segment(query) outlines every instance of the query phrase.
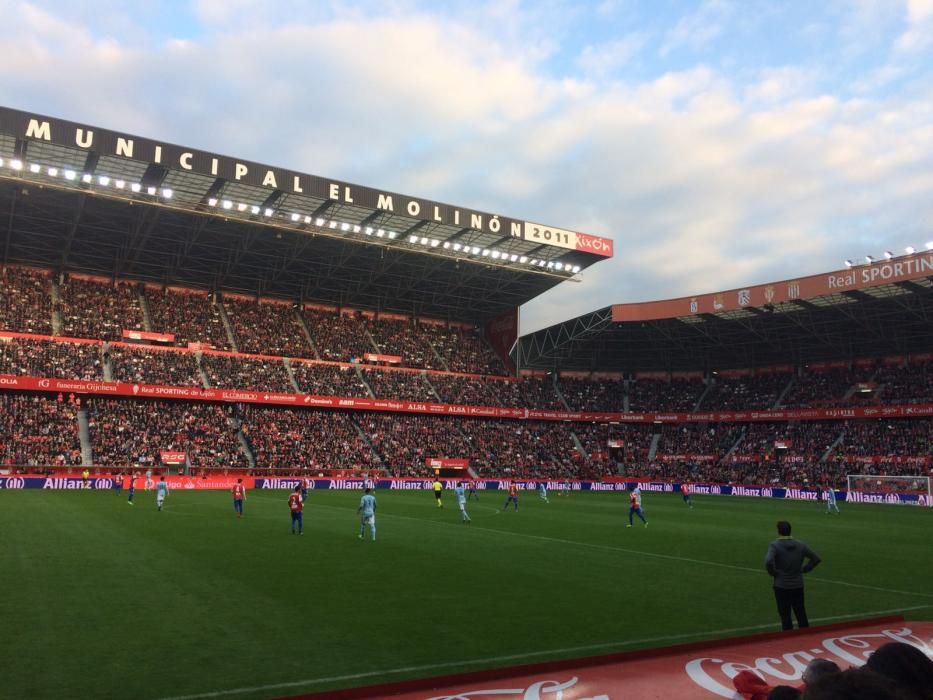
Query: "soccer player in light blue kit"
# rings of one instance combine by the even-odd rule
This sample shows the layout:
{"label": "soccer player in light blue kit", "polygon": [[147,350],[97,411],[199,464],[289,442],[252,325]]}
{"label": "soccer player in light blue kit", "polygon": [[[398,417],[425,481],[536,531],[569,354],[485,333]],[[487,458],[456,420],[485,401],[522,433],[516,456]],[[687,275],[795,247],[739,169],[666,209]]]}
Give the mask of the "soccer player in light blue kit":
{"label": "soccer player in light blue kit", "polygon": [[835,490],[830,486],[825,490],[825,494],[827,506],[827,514],[840,514],[840,511],[836,502]]}
{"label": "soccer player in light blue kit", "polygon": [[361,513],[361,519],[359,539],[364,539],[365,526],[369,525],[371,530],[372,540],[376,540],[376,525],[375,521],[376,499],[371,493],[371,488],[366,488],[364,494],[361,498],[358,513]]}
{"label": "soccer player in light blue kit", "polygon": [[169,492],[169,489],[164,476],[162,476],[156,487],[156,496],[157,510],[161,512],[165,500]]}
{"label": "soccer player in light blue kit", "polygon": [[466,500],[467,500],[463,482],[458,482],[458,483],[455,489],[455,493],[457,501],[462,518],[462,522],[467,523],[471,522],[471,519],[466,510]]}
{"label": "soccer player in light blue kit", "polygon": [[546,482],[542,481],[538,483],[538,488],[539,498],[543,500],[547,503],[549,502],[547,495],[547,486]]}

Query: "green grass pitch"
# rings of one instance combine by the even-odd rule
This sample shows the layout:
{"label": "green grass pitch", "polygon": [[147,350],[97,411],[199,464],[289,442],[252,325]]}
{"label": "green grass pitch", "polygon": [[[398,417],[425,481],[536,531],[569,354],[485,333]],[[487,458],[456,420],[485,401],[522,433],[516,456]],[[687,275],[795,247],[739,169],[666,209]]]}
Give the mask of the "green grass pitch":
{"label": "green grass pitch", "polygon": [[808,542],[825,560],[807,581],[808,609],[814,624],[900,611],[909,619],[933,619],[933,509],[841,504],[842,516],[827,516],[819,503],[697,496],[691,510],[674,494],[643,494],[649,527],[626,528],[626,493],[578,493],[546,503],[524,493],[519,512],[500,513],[505,494],[489,491],[468,506],[474,523],[462,525],[451,493],[445,494],[443,509],[436,509],[432,493],[419,491],[378,492],[378,541],[358,540],[358,492],[312,492],[305,514],[305,536],[291,536],[286,491],[250,491],[245,518],[237,521],[227,492],[172,492],[164,512],[156,512],[153,493],[138,492],[134,508],[110,491],[8,491],[0,493],[0,698],[263,698],[569,657],[591,655],[778,629],[777,616],[763,559],[777,519],[790,519],[796,536]]}

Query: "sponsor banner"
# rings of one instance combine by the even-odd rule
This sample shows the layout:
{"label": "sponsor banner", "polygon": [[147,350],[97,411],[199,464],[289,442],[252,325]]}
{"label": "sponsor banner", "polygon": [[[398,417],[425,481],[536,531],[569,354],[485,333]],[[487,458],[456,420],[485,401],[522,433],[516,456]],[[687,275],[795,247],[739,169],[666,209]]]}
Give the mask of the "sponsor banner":
{"label": "sponsor banner", "polygon": [[685,453],[679,454],[659,454],[655,457],[662,462],[677,462],[681,461],[702,462],[712,462],[718,460],[718,455]]}
{"label": "sponsor banner", "polygon": [[612,306],[612,316],[614,322],[629,322],[662,319],[734,310],[751,306],[758,307],[817,297],[852,290],[863,289],[933,275],[933,251],[898,257],[889,261],[856,266],[850,269],[721,292],[674,299],[641,303],[621,304]]}
{"label": "sponsor banner", "polygon": [[465,469],[469,467],[470,460],[457,458],[432,457],[425,460],[427,465],[432,468],[446,468]]}
{"label": "sponsor banner", "polygon": [[187,456],[186,452],[180,451],[168,451],[164,450],[160,452],[160,460],[162,464],[172,464],[170,465],[184,464],[187,460]]}
{"label": "sponsor banner", "polygon": [[267,392],[254,390],[204,388],[31,377],[12,375],[0,375],[0,389],[58,392],[97,395],[221,402],[235,402],[272,405],[338,408],[395,412],[524,419],[551,421],[645,423],[722,422],[782,422],[796,420],[842,420],[866,418],[901,418],[933,416],[933,404],[814,409],[791,409],[767,411],[688,413],[648,413],[574,412],[489,406],[441,404],[388,399],[355,398]]}
{"label": "sponsor banner", "polygon": [[392,364],[398,364],[402,362],[402,357],[397,355],[390,355],[371,353],[364,353],[363,358],[368,362],[374,362],[378,363],[380,362]]}
{"label": "sponsor banner", "polygon": [[[16,476],[0,477],[0,489],[29,489],[74,490],[85,488],[83,479],[79,477],[67,477],[24,475]],[[206,478],[186,476],[165,476],[170,489],[187,490],[224,490],[232,488],[237,482],[237,477],[211,476]],[[89,479],[87,489],[110,489],[115,487],[116,478],[111,476],[93,477]],[[144,486],[145,477],[137,476],[134,481],[137,488]],[[243,483],[249,488],[254,488],[253,478],[247,476]],[[119,477],[127,487],[129,478]]]}
{"label": "sponsor banner", "polygon": [[159,342],[172,343],[175,339],[175,334],[171,333],[162,333],[123,329],[122,333],[122,337],[131,340],[146,340]]}
{"label": "sponsor banner", "polygon": [[[549,698],[568,700],[614,700],[624,698],[676,698],[680,700],[708,700],[712,698],[739,698],[733,680],[740,670],[750,671],[770,686],[785,685],[799,686],[808,662],[814,658],[826,658],[845,668],[863,666],[871,654],[882,645],[891,642],[906,642],[933,658],[933,622],[905,622],[895,617],[807,629],[790,633],[771,633],[582,659],[552,662],[506,669],[359,689],[371,691],[365,697],[392,697],[401,700],[542,700]],[[317,699],[324,694],[302,696]]]}

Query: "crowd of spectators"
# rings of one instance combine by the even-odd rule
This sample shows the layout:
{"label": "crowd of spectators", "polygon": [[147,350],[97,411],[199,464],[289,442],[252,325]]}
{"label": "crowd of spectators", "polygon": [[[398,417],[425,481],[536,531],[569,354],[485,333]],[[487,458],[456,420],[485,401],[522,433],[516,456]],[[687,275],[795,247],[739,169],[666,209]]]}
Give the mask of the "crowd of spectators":
{"label": "crowd of spectators", "polygon": [[347,362],[354,358],[361,358],[366,353],[373,353],[375,350],[370,340],[362,318],[357,312],[343,314],[313,309],[304,309],[302,313],[313,342],[323,360]]}
{"label": "crowd of spectators", "polygon": [[52,305],[50,276],[39,270],[15,267],[4,267],[0,273],[0,330],[47,335],[52,335]]}
{"label": "crowd of spectators", "polygon": [[171,333],[175,335],[175,344],[184,348],[190,342],[200,342],[221,350],[232,350],[219,310],[206,294],[176,292],[167,289],[163,291],[148,290],[146,297],[152,331],[162,333]]}
{"label": "crowd of spectators", "polygon": [[[571,427],[583,446],[585,451],[591,458],[599,460],[612,460],[623,463],[643,463],[648,460],[649,452],[654,435],[660,431],[660,426],[649,423],[636,423],[615,425],[602,423],[577,423]],[[610,442],[618,446],[610,448]]]}
{"label": "crowd of spectators", "polygon": [[864,456],[887,457],[928,456],[933,452],[933,420],[926,418],[892,420],[878,419],[847,421],[842,425],[842,439],[834,452],[834,456]]}
{"label": "crowd of spectators", "polygon": [[313,352],[306,338],[295,311],[292,307],[278,304],[262,304],[256,301],[248,301],[226,297],[223,302],[236,339],[237,347],[240,352],[300,358],[313,358]]}
{"label": "crowd of spectators", "polygon": [[372,368],[363,368],[362,373],[363,377],[377,398],[390,398],[402,400],[429,402],[434,401],[434,397],[430,390],[421,373],[411,372],[389,371]]}
{"label": "crowd of spectators", "polygon": [[156,384],[171,386],[203,386],[195,355],[191,353],[141,347],[112,346],[106,354],[110,364],[113,381],[133,383]]}
{"label": "crowd of spectators", "polygon": [[777,399],[791,380],[791,373],[773,373],[734,378],[718,377],[704,397],[700,407],[700,411],[720,411],[765,410],[773,408]]}
{"label": "crowd of spectators", "polygon": [[558,382],[558,388],[571,410],[591,412],[622,412],[624,407],[625,384],[623,380],[602,379],[598,380],[578,378],[561,377]]}
{"label": "crowd of spectators", "polygon": [[402,360],[401,365],[408,367],[435,369],[443,369],[421,328],[408,320],[382,319],[374,319],[367,322],[367,326],[380,354],[401,356]]}
{"label": "crowd of spectators", "polygon": [[660,438],[657,451],[657,455],[678,455],[685,454],[721,457],[734,445],[742,433],[742,424],[730,423],[682,423],[660,425]]}
{"label": "crowd of spectators", "polygon": [[201,354],[201,365],[212,388],[223,388],[251,390],[282,393],[296,393],[289,379],[288,372],[282,359],[263,359],[206,353]]}
{"label": "crowd of spectators", "polygon": [[701,379],[674,378],[669,381],[658,379],[642,379],[629,383],[629,410],[633,412],[690,412],[694,410],[698,401],[705,390],[706,386]]}
{"label": "crowd of spectators", "polygon": [[115,284],[81,279],[68,278],[59,287],[62,336],[108,340],[120,340],[124,329],[143,330],[143,314],[140,302],[138,285],[128,283]]}
{"label": "crowd of spectators", "polygon": [[517,389],[520,398],[518,403],[506,402],[505,406],[512,406],[553,410],[565,410],[565,407],[555,389],[553,375],[542,377],[524,377],[520,382],[512,384],[513,390]]}
{"label": "crowd of spectators", "polygon": [[320,364],[292,360],[291,365],[295,378],[301,392],[318,395],[351,397],[364,398],[369,396],[365,386],[352,366]]}
{"label": "crowd of spectators", "polygon": [[159,465],[161,451],[184,451],[191,466],[197,468],[248,468],[248,462],[241,448],[237,434],[229,419],[232,414],[233,406],[196,402],[144,401],[117,399],[95,399],[88,403],[89,427],[94,463],[98,465],[124,468],[139,465]]}
{"label": "crowd of spectators", "polygon": [[372,450],[360,436],[349,414],[341,412],[267,408],[245,405],[240,410],[241,428],[249,443],[255,459],[257,469],[287,470],[294,473],[310,470],[322,470],[356,468],[367,469],[374,465]]}
{"label": "crowd of spectators", "polygon": [[478,378],[448,374],[431,374],[427,378],[437,393],[439,401],[443,403],[466,405],[496,406],[503,405],[502,394],[510,391],[511,387],[506,385],[513,383],[508,381],[485,378]]}
{"label": "crowd of spectators", "polygon": [[0,339],[0,374],[82,380],[99,380],[103,378],[103,365],[101,355],[101,345],[93,343],[73,343],[19,339]]}
{"label": "crowd of spectators", "polygon": [[454,372],[487,375],[506,375],[507,371],[502,361],[476,330],[453,328],[430,324],[422,324],[419,331],[443,359],[449,371]]}
{"label": "crowd of spectators", "polygon": [[884,366],[873,379],[880,386],[879,397],[881,404],[912,404],[933,402],[933,362],[904,366]]}
{"label": "crowd of spectators", "polygon": [[876,371],[873,366],[855,366],[851,368],[831,368],[802,372],[798,374],[792,387],[782,401],[782,408],[809,408],[835,406],[843,404],[847,395],[856,384],[869,382]]}
{"label": "crowd of spectators", "polygon": [[72,466],[81,464],[81,452],[77,414],[78,407],[72,399],[67,400],[61,395],[57,398],[35,395],[3,393],[0,397],[0,457],[5,465],[21,467]]}

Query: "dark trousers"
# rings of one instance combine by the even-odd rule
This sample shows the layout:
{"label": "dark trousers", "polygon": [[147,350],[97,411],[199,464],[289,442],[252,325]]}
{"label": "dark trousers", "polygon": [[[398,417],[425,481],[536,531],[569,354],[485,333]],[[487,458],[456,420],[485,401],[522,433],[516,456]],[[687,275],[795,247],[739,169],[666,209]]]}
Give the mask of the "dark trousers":
{"label": "dark trousers", "polygon": [[782,625],[782,630],[789,630],[793,629],[793,624],[791,615],[792,611],[797,620],[799,629],[809,627],[809,624],[805,608],[804,595],[804,588],[785,589],[774,587],[774,593],[776,602]]}

